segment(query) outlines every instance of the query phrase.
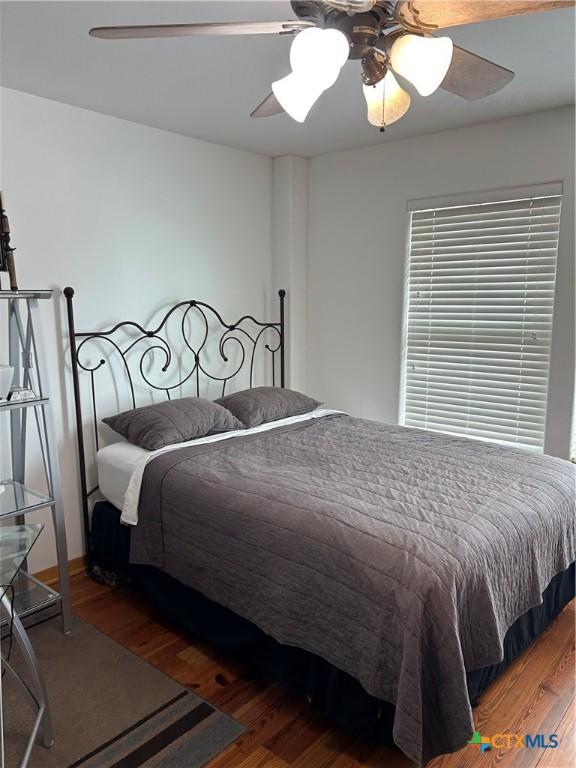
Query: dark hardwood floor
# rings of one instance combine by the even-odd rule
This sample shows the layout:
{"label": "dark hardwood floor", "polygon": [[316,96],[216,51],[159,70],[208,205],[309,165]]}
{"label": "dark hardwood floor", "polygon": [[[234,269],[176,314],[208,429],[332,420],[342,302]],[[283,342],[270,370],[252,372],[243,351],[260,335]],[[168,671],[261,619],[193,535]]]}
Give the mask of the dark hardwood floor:
{"label": "dark hardwood floor", "polygon": [[[413,764],[400,754],[390,750],[370,747],[356,741],[352,734],[332,728],[322,716],[282,685],[265,683],[252,676],[244,666],[198,642],[192,642],[162,619],[145,599],[130,589],[113,589],[99,585],[82,574],[72,578],[73,603],[76,614],[177,680],[244,724],[248,730],[222,754],[209,763],[209,768],[409,768]],[[435,759],[430,765],[434,768],[570,768],[576,764],[575,747],[574,672],[575,606],[573,601],[551,627],[485,693],[475,711],[476,728],[487,736],[502,733],[558,733],[560,746],[556,749],[496,749],[482,753],[477,747],[469,746],[454,754]]]}

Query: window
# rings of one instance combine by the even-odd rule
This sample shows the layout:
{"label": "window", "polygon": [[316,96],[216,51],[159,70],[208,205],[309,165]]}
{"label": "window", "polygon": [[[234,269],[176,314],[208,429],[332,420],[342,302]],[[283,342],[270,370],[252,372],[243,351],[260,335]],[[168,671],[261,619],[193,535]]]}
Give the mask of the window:
{"label": "window", "polygon": [[543,449],[551,342],[556,265],[561,204],[560,193],[491,202],[412,210],[410,226],[402,422],[407,425],[510,443],[535,450]]}

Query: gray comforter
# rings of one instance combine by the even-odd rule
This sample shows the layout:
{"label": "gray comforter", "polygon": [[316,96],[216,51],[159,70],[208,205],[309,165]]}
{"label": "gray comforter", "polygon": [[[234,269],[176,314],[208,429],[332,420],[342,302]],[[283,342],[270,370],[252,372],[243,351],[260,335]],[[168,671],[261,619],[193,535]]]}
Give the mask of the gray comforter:
{"label": "gray comforter", "polygon": [[519,615],[540,602],[550,579],[574,561],[574,515],[575,467],[566,461],[472,440],[341,416],[329,416],[304,423],[210,445],[184,448],[154,459],[146,469],[140,497],[139,523],[132,536],[131,561],[154,565],[252,622],[278,641],[311,651],[358,679],[369,693],[396,705],[394,736],[397,745],[418,764],[464,745],[474,731],[465,672],[501,661],[503,636]]}

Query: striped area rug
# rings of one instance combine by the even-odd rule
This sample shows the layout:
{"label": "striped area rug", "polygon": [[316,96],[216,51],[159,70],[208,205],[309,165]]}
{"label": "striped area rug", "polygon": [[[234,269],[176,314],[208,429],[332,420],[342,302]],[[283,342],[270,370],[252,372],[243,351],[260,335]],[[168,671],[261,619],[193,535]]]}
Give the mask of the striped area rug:
{"label": "striped area rug", "polygon": [[[55,741],[52,747],[35,746],[29,768],[199,768],[220,752],[244,731],[241,725],[86,623],[76,620],[72,634],[66,637],[61,634],[58,618],[30,629],[30,637],[40,661],[47,687],[51,706]],[[3,680],[6,747],[6,768],[17,768],[32,720],[30,704],[6,675]],[[15,666],[22,669],[17,652],[12,652]]]}

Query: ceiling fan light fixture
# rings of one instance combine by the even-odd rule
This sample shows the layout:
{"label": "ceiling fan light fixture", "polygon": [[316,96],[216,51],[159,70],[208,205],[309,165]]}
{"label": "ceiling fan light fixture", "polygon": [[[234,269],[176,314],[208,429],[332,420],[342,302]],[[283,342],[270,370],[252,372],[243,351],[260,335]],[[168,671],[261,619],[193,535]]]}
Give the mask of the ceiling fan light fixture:
{"label": "ceiling fan light fixture", "polygon": [[287,76],[273,83],[272,88],[274,95],[285,112],[296,121],[300,123],[304,122],[311,108],[326,89],[324,85],[312,79],[308,79],[293,72]]}
{"label": "ceiling fan light fixture", "polygon": [[451,39],[447,37],[423,37],[411,34],[406,34],[399,37],[393,44],[390,50],[390,63],[394,71],[410,82],[416,89],[421,96],[428,96],[435,92],[445,78],[452,60],[453,50],[453,44]]}
{"label": "ceiling fan light fixture", "polygon": [[369,122],[376,127],[383,128],[395,122],[405,115],[410,106],[411,97],[399,84],[392,72],[388,71],[384,78],[374,85],[364,85],[363,90],[367,105],[367,117]]}

